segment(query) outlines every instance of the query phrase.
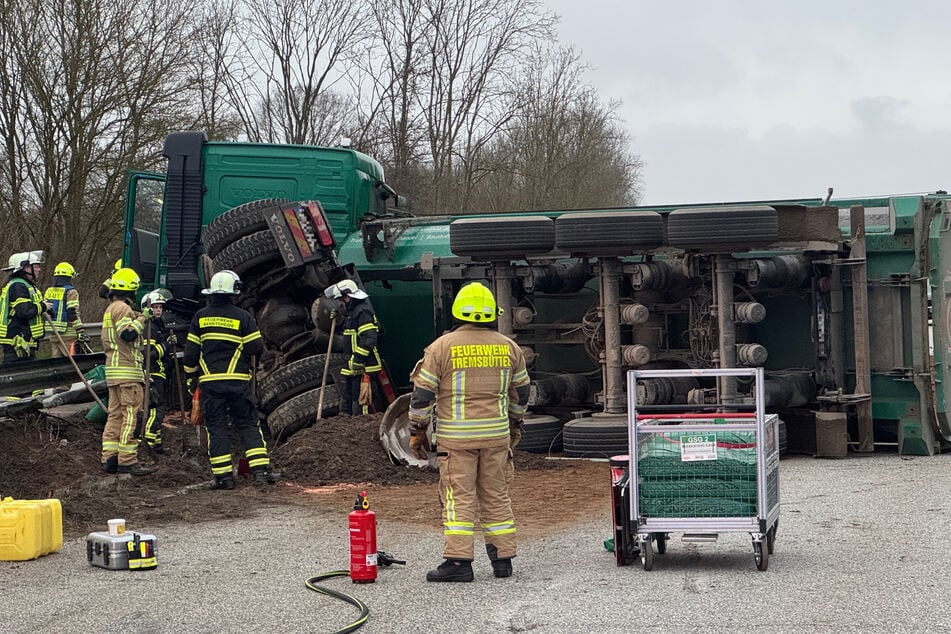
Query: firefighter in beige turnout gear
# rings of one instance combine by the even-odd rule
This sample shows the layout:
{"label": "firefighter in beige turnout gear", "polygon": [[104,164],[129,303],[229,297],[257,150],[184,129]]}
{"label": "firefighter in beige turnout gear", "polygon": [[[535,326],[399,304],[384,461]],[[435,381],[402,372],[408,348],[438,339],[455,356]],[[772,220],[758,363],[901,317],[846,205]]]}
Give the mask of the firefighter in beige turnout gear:
{"label": "firefighter in beige turnout gear", "polygon": [[109,392],[108,415],[102,438],[102,470],[107,473],[126,473],[134,475],[146,475],[153,470],[138,464],[137,456],[138,442],[136,427],[144,407],[144,385],[143,356],[140,346],[145,324],[152,314],[147,308],[143,314],[133,311],[132,304],[140,283],[139,277],[133,269],[123,268],[115,272],[110,281],[109,297],[111,301],[102,318],[102,342],[106,358],[105,365],[106,380]]}
{"label": "firefighter in beige turnout gear", "polygon": [[445,561],[427,574],[427,581],[473,581],[473,571],[475,522],[479,520],[495,577],[509,577],[512,572],[512,559],[516,554],[515,522],[508,488],[514,474],[512,450],[510,446],[510,426],[519,426],[527,407],[529,380],[523,353],[516,343],[495,329],[497,306],[491,290],[476,281],[463,287],[454,300],[451,312],[460,325],[438,338],[424,350],[424,357],[410,375],[414,385],[408,417],[413,424],[411,445],[418,456],[425,455],[426,432],[435,410],[435,436],[440,477],[440,495],[444,510]]}

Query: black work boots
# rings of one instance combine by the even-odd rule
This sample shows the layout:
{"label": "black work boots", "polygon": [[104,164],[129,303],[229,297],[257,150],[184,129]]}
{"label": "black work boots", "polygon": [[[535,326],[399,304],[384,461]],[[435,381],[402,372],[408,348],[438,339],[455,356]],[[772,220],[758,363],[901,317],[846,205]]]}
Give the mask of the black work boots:
{"label": "black work boots", "polygon": [[493,569],[493,573],[496,578],[503,578],[511,576],[513,570],[511,558],[499,558],[497,548],[494,544],[486,543],[486,551],[489,557]]}
{"label": "black work boots", "polygon": [[253,471],[253,483],[256,485],[275,484],[282,474],[273,472],[268,469],[258,469]]}
{"label": "black work boots", "polygon": [[153,473],[154,469],[142,465],[138,463],[131,465],[119,465],[117,468],[117,474],[127,474],[135,476],[144,476]]}
{"label": "black work boots", "polygon": [[512,561],[509,557],[505,559],[498,559],[491,561],[494,576],[497,578],[503,578],[511,576],[513,570]]}
{"label": "black work boots", "polygon": [[102,462],[101,465],[102,472],[106,474],[116,474],[118,469],[118,460],[117,456],[110,456],[106,462]]}
{"label": "black work boots", "polygon": [[231,490],[236,487],[234,478],[230,473],[225,475],[215,476],[215,480],[207,487],[212,490]]}
{"label": "black work boots", "polygon": [[467,560],[451,559],[447,559],[435,569],[428,572],[426,576],[427,581],[432,582],[470,582],[474,580],[474,575],[471,562]]}

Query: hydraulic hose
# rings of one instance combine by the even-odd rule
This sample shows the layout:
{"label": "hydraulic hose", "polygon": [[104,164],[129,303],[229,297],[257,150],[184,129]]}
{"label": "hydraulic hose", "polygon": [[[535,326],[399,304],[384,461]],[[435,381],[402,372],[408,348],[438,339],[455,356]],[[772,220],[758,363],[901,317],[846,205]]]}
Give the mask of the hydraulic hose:
{"label": "hydraulic hose", "polygon": [[335,630],[335,634],[343,634],[355,631],[364,625],[368,619],[369,615],[369,610],[366,604],[351,595],[316,584],[332,577],[346,576],[349,577],[351,571],[347,570],[337,570],[321,574],[310,578],[305,581],[305,586],[310,590],[333,597],[348,603],[360,610],[360,615],[356,620],[341,629]]}

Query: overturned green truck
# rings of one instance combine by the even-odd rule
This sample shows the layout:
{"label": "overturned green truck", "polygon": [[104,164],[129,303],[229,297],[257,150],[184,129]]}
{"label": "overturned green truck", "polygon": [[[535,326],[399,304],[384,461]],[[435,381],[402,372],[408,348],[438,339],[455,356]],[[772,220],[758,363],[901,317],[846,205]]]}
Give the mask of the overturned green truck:
{"label": "overturned green truck", "polygon": [[[947,448],[951,439],[942,362],[949,352],[951,215],[945,193],[847,200],[802,199],[720,204],[455,216],[413,216],[386,181],[378,162],[349,148],[210,142],[200,132],[179,132],[167,137],[167,173],[130,175],[124,259],[154,286],[170,288],[176,298],[172,308],[184,318],[199,305],[199,291],[213,270],[238,271],[248,288],[239,301],[256,315],[267,346],[255,379],[259,403],[273,434],[283,438],[313,421],[328,348],[335,364],[341,342],[329,340],[329,307],[322,290],[345,276],[361,281],[380,318],[387,383],[377,410],[409,387],[408,374],[426,344],[450,326],[449,307],[455,291],[469,279],[490,280],[503,310],[498,326],[527,351],[533,378],[531,413],[523,445],[532,450],[560,450],[575,456],[627,453],[626,370],[764,366],[768,409],[781,414],[790,442],[811,453],[892,449],[902,454],[929,455]],[[666,405],[748,401],[751,397],[743,381],[654,380],[637,384],[638,403]],[[323,402],[327,415],[337,406],[331,387]]]}

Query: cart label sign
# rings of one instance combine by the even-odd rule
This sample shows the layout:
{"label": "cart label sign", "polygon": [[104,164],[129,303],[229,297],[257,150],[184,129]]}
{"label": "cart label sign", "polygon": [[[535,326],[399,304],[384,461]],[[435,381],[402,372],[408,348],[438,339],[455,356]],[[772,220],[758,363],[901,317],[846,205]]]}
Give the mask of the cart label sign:
{"label": "cart label sign", "polygon": [[698,461],[717,460],[716,434],[690,434],[681,437],[681,461]]}

